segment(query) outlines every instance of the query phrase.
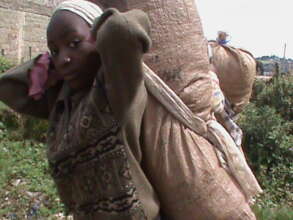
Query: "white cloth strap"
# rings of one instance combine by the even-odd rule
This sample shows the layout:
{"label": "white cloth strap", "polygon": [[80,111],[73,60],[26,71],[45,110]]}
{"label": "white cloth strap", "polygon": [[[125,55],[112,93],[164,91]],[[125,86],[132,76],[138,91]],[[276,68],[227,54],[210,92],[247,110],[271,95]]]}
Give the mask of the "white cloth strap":
{"label": "white cloth strap", "polygon": [[210,60],[213,56],[213,50],[210,44],[208,44],[208,56]]}
{"label": "white cloth strap", "polygon": [[207,131],[207,127],[205,121],[200,118],[193,113],[184,103],[172,90],[172,89],[167,86],[147,65],[143,64],[145,76],[145,81],[146,87],[151,94],[174,116],[177,119],[190,129],[202,136],[206,136]]}

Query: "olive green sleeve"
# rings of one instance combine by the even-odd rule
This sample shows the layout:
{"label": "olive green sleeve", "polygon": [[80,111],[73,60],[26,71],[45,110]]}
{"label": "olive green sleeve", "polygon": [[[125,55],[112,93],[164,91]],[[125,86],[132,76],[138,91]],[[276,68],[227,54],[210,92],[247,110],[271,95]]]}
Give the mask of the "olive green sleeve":
{"label": "olive green sleeve", "polygon": [[142,59],[143,55],[149,48],[151,44],[151,41],[149,37],[150,25],[148,17],[143,11],[137,10],[132,10],[125,13],[121,13],[115,9],[107,9],[104,13],[96,22],[93,29],[96,36],[97,49],[101,57],[104,76],[105,87],[108,99],[115,116],[122,125],[128,121],[132,117],[137,117],[138,121],[144,111],[146,100],[146,90],[144,84],[144,79],[142,67]]}
{"label": "olive green sleeve", "polygon": [[37,101],[28,96],[29,82],[28,73],[33,66],[35,61],[38,57],[34,58],[34,59],[27,62],[8,71],[0,76],[0,101],[4,103],[17,112],[26,114],[41,118],[48,119],[49,111],[47,95],[46,93],[41,99]]}
{"label": "olive green sleeve", "polygon": [[151,41],[149,37],[150,27],[150,23],[147,15],[143,12],[139,10],[132,10],[123,14],[114,9],[107,9],[104,13],[96,22],[93,31],[96,35],[96,39],[97,49],[100,55],[102,62],[102,68],[104,84],[107,98],[114,115],[121,128],[120,137],[124,144],[130,146],[131,150],[137,161],[141,161],[142,155],[140,144],[140,137],[142,120],[147,101],[147,92],[144,83],[144,77],[142,65],[143,54],[148,51],[151,45]]}

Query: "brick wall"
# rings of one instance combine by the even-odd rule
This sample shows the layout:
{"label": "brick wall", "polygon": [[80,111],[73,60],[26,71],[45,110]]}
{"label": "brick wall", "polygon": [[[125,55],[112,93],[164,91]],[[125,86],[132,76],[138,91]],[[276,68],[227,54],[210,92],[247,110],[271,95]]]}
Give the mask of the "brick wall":
{"label": "brick wall", "polygon": [[36,14],[29,13],[25,13],[24,20],[25,20],[23,28],[22,39],[22,47],[21,49],[22,53],[21,57],[22,61],[28,60],[38,54],[47,51],[46,36],[46,27],[49,21],[49,17]]}
{"label": "brick wall", "polygon": [[20,37],[22,26],[24,19],[24,13],[20,12],[15,13],[15,11],[7,9],[0,8],[0,21],[1,19],[0,28],[0,43],[1,55],[4,55],[11,60],[16,60],[20,59],[19,48],[20,50],[21,45],[21,41]]}
{"label": "brick wall", "polygon": [[0,0],[0,48],[0,53],[15,63],[20,63],[30,59],[38,54],[47,50],[46,43],[46,29],[52,9],[55,6],[63,0]]}

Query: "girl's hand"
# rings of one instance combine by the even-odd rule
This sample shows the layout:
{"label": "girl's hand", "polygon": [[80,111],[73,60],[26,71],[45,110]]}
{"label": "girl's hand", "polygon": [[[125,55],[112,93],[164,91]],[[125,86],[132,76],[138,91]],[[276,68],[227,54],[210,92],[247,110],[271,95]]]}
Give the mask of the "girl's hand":
{"label": "girl's hand", "polygon": [[[125,13],[121,13],[116,9],[110,8],[105,11],[94,23],[92,31],[92,38],[96,43],[97,48],[99,52],[107,47],[108,50],[112,48],[116,47],[122,44],[129,44],[128,49],[132,50],[131,49],[130,45],[134,43],[139,43],[143,53],[147,52],[151,45],[151,41],[149,37],[150,27],[150,23],[145,13],[139,10],[132,10]],[[124,51],[122,52],[126,53],[127,46],[123,46]]]}

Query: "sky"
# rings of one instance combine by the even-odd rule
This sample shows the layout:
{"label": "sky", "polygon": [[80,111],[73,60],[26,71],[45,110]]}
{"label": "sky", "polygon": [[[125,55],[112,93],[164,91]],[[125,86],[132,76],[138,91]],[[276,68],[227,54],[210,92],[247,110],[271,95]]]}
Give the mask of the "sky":
{"label": "sky", "polygon": [[286,43],[286,58],[293,58],[293,24],[289,23],[293,21],[293,0],[195,0],[202,22],[205,35],[208,39],[215,39],[219,30],[227,31],[230,36],[230,45],[243,48],[249,50],[254,56],[258,57],[268,55],[276,55],[283,58],[284,52],[284,46]]}

